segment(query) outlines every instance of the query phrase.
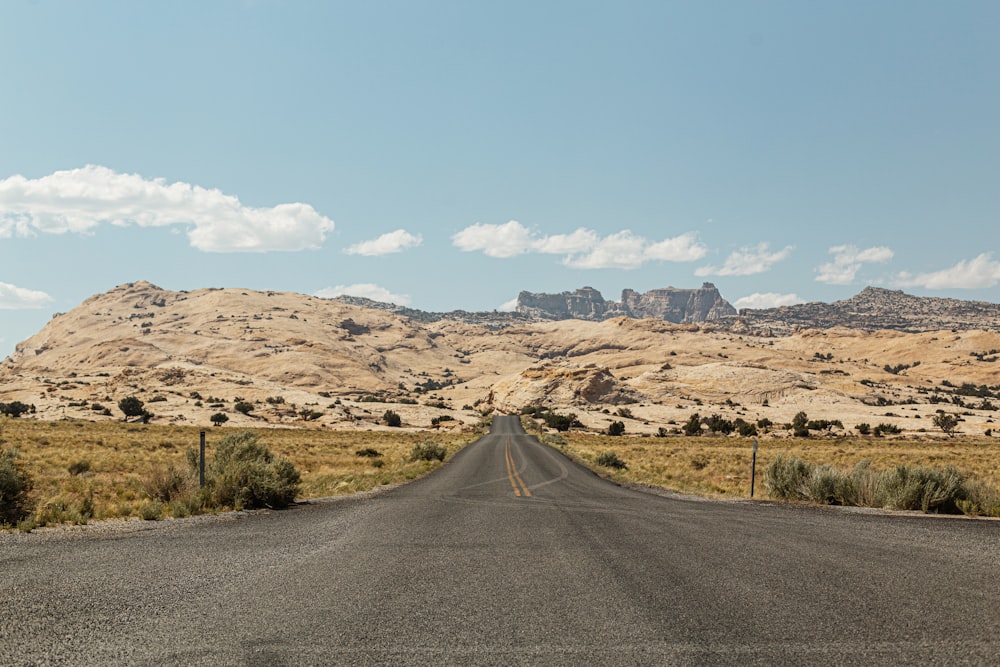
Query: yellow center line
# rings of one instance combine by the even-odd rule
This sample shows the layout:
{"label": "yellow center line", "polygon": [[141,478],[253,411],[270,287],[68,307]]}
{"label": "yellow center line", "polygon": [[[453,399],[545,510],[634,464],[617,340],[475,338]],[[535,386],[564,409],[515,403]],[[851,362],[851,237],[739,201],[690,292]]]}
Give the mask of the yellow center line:
{"label": "yellow center line", "polygon": [[516,497],[520,497],[523,495],[530,498],[531,493],[527,486],[523,481],[518,472],[510,449],[510,437],[508,436],[506,442],[505,455],[508,477]]}

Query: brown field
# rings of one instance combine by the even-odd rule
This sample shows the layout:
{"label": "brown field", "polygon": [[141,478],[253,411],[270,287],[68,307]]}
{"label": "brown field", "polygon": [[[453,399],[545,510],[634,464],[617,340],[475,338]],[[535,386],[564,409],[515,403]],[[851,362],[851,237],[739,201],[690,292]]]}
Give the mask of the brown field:
{"label": "brown field", "polygon": [[[713,497],[749,497],[751,480],[752,439],[702,436],[695,437],[671,436],[665,438],[625,436],[615,437],[585,433],[553,434],[543,436],[545,441],[615,481],[658,486],[674,491]],[[949,441],[933,440],[852,437],[848,438],[760,438],[756,466],[755,497],[767,497],[762,481],[764,470],[779,455],[796,456],[810,463],[827,464],[849,469],[861,460],[868,460],[875,470],[891,468],[897,465],[924,466],[938,468],[955,467],[967,475],[994,488],[1000,488],[1000,445],[995,438],[955,438]],[[628,465],[627,469],[619,470],[598,466],[595,459],[604,452],[613,452]]]}
{"label": "brown field", "polygon": [[[92,502],[92,519],[139,517],[149,498],[146,488],[154,476],[170,467],[187,470],[186,453],[189,448],[198,449],[200,428],[75,420],[46,421],[23,419],[0,419],[0,449],[16,448],[34,484],[32,494],[38,514],[47,519],[42,523],[79,522],[82,503]],[[411,480],[442,465],[438,462],[410,461],[409,456],[414,444],[429,442],[444,446],[450,455],[479,436],[470,433],[381,431],[342,431],[270,428],[254,430],[273,453],[289,459],[302,474],[301,498],[316,498],[352,493]],[[213,444],[235,429],[214,428],[206,431],[207,458],[211,458]],[[375,459],[358,456],[356,451],[370,447],[380,452],[381,467],[376,467]],[[71,475],[70,466],[81,463],[90,464],[87,472]]]}
{"label": "brown field", "polygon": [[[82,522],[80,508],[90,501],[92,519],[140,517],[150,498],[146,490],[152,478],[170,466],[185,470],[187,449],[198,447],[200,428],[192,427],[75,420],[54,421],[4,419],[0,421],[0,449],[16,448],[34,483],[32,494],[41,523]],[[752,439],[725,437],[688,437],[610,436],[576,432],[565,434],[544,433],[543,440],[616,482],[658,486],[673,491],[712,497],[750,497]],[[397,430],[339,431],[320,429],[267,428],[255,430],[272,452],[290,459],[302,474],[302,499],[353,493],[408,481],[439,467],[439,463],[409,461],[414,444],[429,442],[445,446],[450,455],[477,438],[479,434]],[[1000,490],[1000,445],[995,438],[916,439],[912,438],[764,438],[759,438],[755,497],[765,498],[764,471],[777,455],[792,455],[813,463],[849,468],[861,460],[869,460],[875,470],[901,465],[959,468],[968,477]],[[613,452],[629,466],[622,471],[596,465],[596,458],[604,452]],[[212,445],[233,429],[207,429],[207,457],[212,457]],[[382,463],[378,468],[373,459],[357,456],[358,449],[378,449]],[[72,475],[70,467],[84,463],[88,471]]]}

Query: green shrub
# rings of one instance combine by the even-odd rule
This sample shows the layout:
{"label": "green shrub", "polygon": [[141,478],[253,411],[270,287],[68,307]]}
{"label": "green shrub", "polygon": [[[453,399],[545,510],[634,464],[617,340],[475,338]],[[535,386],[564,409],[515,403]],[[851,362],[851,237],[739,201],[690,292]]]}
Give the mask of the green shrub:
{"label": "green shrub", "polygon": [[153,521],[161,519],[164,513],[164,507],[163,503],[157,500],[152,500],[145,503],[140,507],[139,514],[142,519],[148,521]]}
{"label": "green shrub", "polygon": [[625,424],[620,421],[614,421],[609,425],[608,430],[608,436],[621,436],[625,431]]}
{"label": "green shrub", "polygon": [[685,436],[697,436],[701,435],[702,429],[701,427],[702,423],[699,413],[694,413],[682,427],[683,432]]}
{"label": "green shrub", "polygon": [[387,410],[383,416],[383,420],[387,426],[392,427],[400,427],[402,423],[401,416],[400,418],[399,414],[391,410]]}
{"label": "green shrub", "polygon": [[197,483],[196,474],[199,467],[199,463],[196,451],[194,461],[189,461],[189,467],[187,471],[181,470],[172,465],[155,469],[146,479],[143,484],[143,491],[149,498],[167,503],[179,500],[184,500],[197,493]]}
{"label": "green shrub", "polygon": [[220,426],[224,423],[229,421],[229,417],[224,413],[219,412],[211,415],[209,420],[216,426]]}
{"label": "green shrub", "polygon": [[1000,515],[1000,492],[978,482],[966,480],[958,470],[952,467],[942,469],[900,465],[892,469],[878,472],[871,470],[869,461],[860,461],[850,473],[827,465],[812,465],[795,457],[786,458],[779,455],[765,473],[765,485],[772,496],[781,499],[804,500],[826,504],[847,505],[933,512]]}
{"label": "green shrub", "polygon": [[601,454],[597,457],[596,462],[599,465],[616,469],[626,469],[627,465],[626,462],[619,458],[614,452],[609,451]]}
{"label": "green shrub", "polygon": [[858,423],[855,427],[861,435],[869,435],[871,432],[871,426],[867,423]]}
{"label": "green shrub", "polygon": [[773,497],[786,500],[804,500],[809,498],[809,486],[810,468],[808,463],[794,456],[778,455],[765,471],[764,480],[765,487]]}
{"label": "green shrub", "polygon": [[381,452],[376,449],[369,447],[356,451],[356,455],[360,457],[376,458],[382,456]]}
{"label": "green shrub", "polygon": [[32,507],[28,495],[32,487],[32,481],[30,476],[18,460],[18,454],[15,449],[0,450],[0,525],[15,525],[30,514]]}
{"label": "green shrub", "polygon": [[6,415],[12,418],[19,418],[22,414],[35,412],[35,406],[26,404],[20,401],[14,401],[10,403],[0,403],[0,415]]}
{"label": "green shrub", "polygon": [[235,403],[233,407],[236,411],[249,416],[254,409],[254,405],[247,401],[240,401]]}
{"label": "green shrub", "polygon": [[426,442],[421,444],[416,444],[411,451],[410,459],[414,461],[443,461],[447,453],[445,447],[431,442]]}
{"label": "green shrub", "polygon": [[211,505],[248,509],[263,507],[278,508],[287,506],[293,502],[300,488],[300,474],[288,459],[274,456],[252,431],[244,431],[226,435],[217,447],[213,460],[206,468],[205,497]]}

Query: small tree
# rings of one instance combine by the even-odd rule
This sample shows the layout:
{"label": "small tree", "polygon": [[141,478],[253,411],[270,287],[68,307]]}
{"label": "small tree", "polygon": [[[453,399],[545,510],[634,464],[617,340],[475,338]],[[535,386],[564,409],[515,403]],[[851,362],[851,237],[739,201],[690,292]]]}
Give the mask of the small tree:
{"label": "small tree", "polygon": [[808,415],[803,411],[801,411],[795,415],[792,422],[793,435],[797,437],[808,437],[809,433],[808,424]]}
{"label": "small tree", "polygon": [[700,415],[695,412],[683,426],[683,433],[687,436],[697,436],[701,434],[702,430],[702,425]]}
{"label": "small tree", "polygon": [[234,406],[234,410],[243,414],[249,416],[254,409],[254,405],[247,401],[238,401]]}
{"label": "small tree", "polygon": [[608,436],[621,436],[625,431],[625,424],[620,421],[614,421],[609,425],[608,430]]}
{"label": "small tree", "polygon": [[131,417],[145,417],[144,402],[134,396],[121,399],[118,403],[118,406],[125,416],[123,421],[127,421]]}
{"label": "small tree", "polygon": [[400,427],[402,422],[401,423],[401,418],[398,414],[391,410],[387,410],[383,415],[383,419],[388,427]]}
{"label": "small tree", "polygon": [[952,437],[958,424],[958,418],[954,415],[940,411],[933,418],[933,424],[944,432],[947,436]]}
{"label": "small tree", "polygon": [[225,423],[229,421],[229,417],[224,413],[219,412],[211,415],[210,420],[215,426],[220,426]]}

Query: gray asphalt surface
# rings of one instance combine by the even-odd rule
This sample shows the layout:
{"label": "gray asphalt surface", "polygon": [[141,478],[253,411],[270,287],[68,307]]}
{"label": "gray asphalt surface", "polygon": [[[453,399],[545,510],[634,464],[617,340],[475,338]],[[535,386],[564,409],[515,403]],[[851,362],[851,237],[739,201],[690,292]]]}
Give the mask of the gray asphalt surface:
{"label": "gray asphalt surface", "polygon": [[207,665],[400,664],[700,665],[705,664],[1000,664],[1000,522],[883,515],[758,503],[725,503],[668,498],[624,489],[603,481],[525,434],[514,417],[496,419],[492,433],[461,452],[436,474],[384,494],[308,504],[290,510],[220,518],[129,524],[127,531],[93,525],[83,529],[0,535],[0,664],[203,664]]}

